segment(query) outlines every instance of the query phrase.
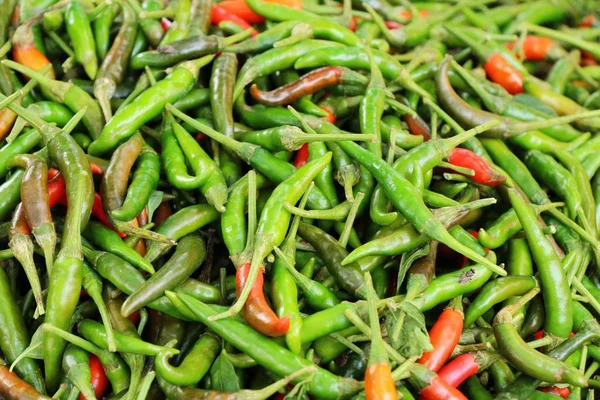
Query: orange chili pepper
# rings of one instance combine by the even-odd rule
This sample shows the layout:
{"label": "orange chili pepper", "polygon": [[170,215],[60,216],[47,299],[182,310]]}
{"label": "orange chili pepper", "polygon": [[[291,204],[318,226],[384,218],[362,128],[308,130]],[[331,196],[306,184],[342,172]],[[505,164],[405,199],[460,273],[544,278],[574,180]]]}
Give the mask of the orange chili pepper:
{"label": "orange chili pepper", "polygon": [[484,69],[491,80],[500,85],[511,94],[523,93],[523,77],[521,73],[513,68],[504,57],[501,53],[493,53],[484,64]]}
{"label": "orange chili pepper", "polygon": [[[521,47],[525,60],[537,61],[541,61],[545,59],[548,55],[548,53],[554,44],[553,40],[548,38],[536,36],[527,36],[523,42]],[[510,42],[505,45],[511,50],[516,46],[516,42]]]}
{"label": "orange chili pepper", "polygon": [[423,354],[418,363],[422,364],[432,371],[436,372],[439,371],[449,358],[459,341],[463,329],[464,315],[462,309],[462,297],[459,296],[450,303],[441,314],[429,332],[430,341],[434,349]]}
{"label": "orange chili pepper", "polygon": [[211,16],[211,24],[216,25],[223,21],[229,21],[234,23],[244,30],[251,28],[253,30],[251,34],[252,37],[256,36],[259,33],[249,24],[243,19],[223,8],[218,5],[212,7]]}
{"label": "orange chili pepper", "polygon": [[[264,281],[263,271],[261,267],[255,281],[249,296],[244,305],[242,314],[248,323],[256,330],[268,336],[277,337],[285,335],[289,329],[290,323],[290,317],[279,318],[271,308],[265,298],[263,289]],[[236,273],[236,290],[238,297],[247,282],[251,264],[247,263],[240,266]]]}
{"label": "orange chili pepper", "polygon": [[364,379],[365,383],[365,392],[367,400],[386,400],[397,399],[397,393],[394,381],[393,381],[391,373],[391,368],[389,364],[370,364],[366,370]]}
{"label": "orange chili pepper", "polygon": [[225,9],[230,13],[235,15],[241,18],[250,24],[257,23],[265,23],[265,18],[259,15],[250,8],[246,2],[246,0],[226,0],[219,3],[218,2],[218,6]]}
{"label": "orange chili pepper", "polygon": [[17,117],[15,113],[8,108],[3,108],[5,109],[0,110],[0,142],[4,139],[10,131]]}

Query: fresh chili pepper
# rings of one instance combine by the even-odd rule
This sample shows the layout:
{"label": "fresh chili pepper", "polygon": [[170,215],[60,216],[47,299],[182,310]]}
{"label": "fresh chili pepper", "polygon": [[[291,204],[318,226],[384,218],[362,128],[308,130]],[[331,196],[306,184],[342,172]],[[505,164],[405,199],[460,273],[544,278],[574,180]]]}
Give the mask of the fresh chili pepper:
{"label": "fresh chili pepper", "polygon": [[[254,359],[261,365],[265,365],[278,375],[288,375],[307,366],[313,366],[311,362],[294,354],[261,335],[253,329],[246,325],[231,318],[215,320],[209,317],[219,314],[215,309],[184,294],[177,294],[170,292],[165,292],[176,306],[193,312],[197,319],[208,326],[220,336],[240,350]],[[317,370],[309,385],[309,392],[318,396],[333,398],[352,394],[359,390],[360,386],[357,381],[347,378],[340,378],[317,366]],[[295,382],[300,380],[296,378]]]}
{"label": "fresh chili pepper", "polygon": [[453,387],[428,368],[419,364],[413,364],[410,368],[411,374],[409,378],[409,381],[421,394],[420,398],[424,400],[444,399],[461,400],[467,399],[459,390]]}
{"label": "fresh chili pepper", "polygon": [[455,358],[440,369],[437,375],[453,387],[457,387],[463,383],[468,378],[474,375],[478,372],[485,370],[498,356],[488,352],[476,352],[463,354]]}
{"label": "fresh chili pepper", "polygon": [[[105,392],[107,388],[109,382],[107,378],[102,365],[98,357],[93,354],[89,354],[89,364],[91,375],[90,383],[94,389],[95,394],[96,398],[101,398]],[[84,399],[80,393],[80,400],[84,400]]]}
{"label": "fresh chili pepper", "polygon": [[91,80],[95,79],[98,69],[95,41],[90,22],[83,5],[78,2],[70,2],[65,9],[65,23],[68,34],[73,44],[76,60],[83,65],[85,72]]}
{"label": "fresh chili pepper", "polygon": [[95,398],[94,389],[91,383],[91,371],[89,363],[89,355],[83,350],[72,344],[69,344],[65,350],[63,360],[63,370],[68,379],[77,387],[83,396],[83,398]]}
{"label": "fresh chili pepper", "polygon": [[302,145],[298,151],[294,160],[294,165],[297,169],[298,168],[302,167],[308,161],[309,153],[308,143],[306,143]]}
{"label": "fresh chili pepper", "polygon": [[123,305],[121,312],[126,317],[155,300],[161,297],[165,290],[170,290],[177,287],[193,274],[200,266],[204,260],[206,253],[204,241],[199,237],[194,235],[190,235],[181,239],[174,254],[161,268],[158,272],[154,274],[142,285],[135,292],[131,293]]}
{"label": "fresh chili pepper", "polygon": [[506,181],[506,177],[500,174],[485,160],[469,150],[460,148],[455,148],[451,153],[449,157],[449,162],[454,165],[472,169],[476,173],[471,178],[476,182],[488,186],[497,186],[502,184]]}
{"label": "fresh chili pepper", "polygon": [[540,278],[544,292],[544,302],[546,310],[545,330],[559,337],[568,337],[572,328],[572,306],[571,297],[568,293],[568,285],[564,271],[561,266],[557,255],[541,230],[533,211],[512,188],[509,192],[511,203],[517,214],[525,231],[532,254],[540,273]]}
{"label": "fresh chili pepper", "polygon": [[569,397],[571,390],[567,387],[562,387],[553,386],[549,387],[545,387],[537,389],[541,392],[552,394],[561,397],[565,399]]}
{"label": "fresh chili pepper", "polygon": [[[554,41],[550,39],[538,36],[529,35],[521,42],[519,42],[520,46],[517,56],[523,55],[525,60],[536,61],[541,61],[547,58],[559,58],[565,55],[565,51],[556,45]],[[506,45],[510,50],[514,50],[516,44],[515,42],[511,42]]]}
{"label": "fresh chili pepper", "polygon": [[[13,294],[10,288],[9,280],[4,268],[0,268],[0,290],[4,300],[1,304],[0,311],[0,322],[5,328],[0,336],[0,349],[9,362],[13,362],[27,347],[30,343],[30,337],[25,325],[25,322],[18,308],[16,299]],[[25,358],[18,363],[15,367],[16,372],[24,381],[33,386],[33,388],[41,393],[45,393],[45,385],[41,370],[35,361],[30,358]],[[0,390],[1,396],[14,395],[17,390],[13,387],[12,392],[5,393],[6,388]],[[0,370],[7,367],[1,365]],[[4,377],[0,382],[6,382]]]}
{"label": "fresh chili pepper", "polygon": [[430,340],[434,349],[429,352],[425,352],[418,361],[429,369],[435,372],[439,371],[449,358],[454,348],[458,343],[463,326],[464,315],[462,309],[462,297],[460,296],[453,300],[450,304],[442,313],[429,332]]}
{"label": "fresh chili pepper", "polygon": [[174,102],[190,91],[200,69],[212,60],[213,56],[207,56],[196,60],[186,62],[173,69],[169,75],[151,88],[146,90],[128,105],[120,109],[103,128],[101,133],[88,149],[88,153],[92,155],[101,155],[112,149],[122,141],[131,137],[144,124],[159,114],[167,102]]}
{"label": "fresh chili pepper", "polygon": [[200,336],[178,367],[174,367],[169,363],[172,353],[168,351],[164,352],[158,354],[155,360],[155,367],[159,376],[170,384],[180,386],[196,386],[208,371],[218,354],[221,346],[219,339],[212,334],[208,333]]}
{"label": "fresh chili pepper", "polygon": [[213,25],[217,25],[221,22],[226,21],[230,21],[234,23],[244,30],[251,29],[250,36],[254,37],[259,33],[245,20],[239,17],[239,16],[225,8],[220,7],[220,5],[213,5],[211,12],[211,22]]}

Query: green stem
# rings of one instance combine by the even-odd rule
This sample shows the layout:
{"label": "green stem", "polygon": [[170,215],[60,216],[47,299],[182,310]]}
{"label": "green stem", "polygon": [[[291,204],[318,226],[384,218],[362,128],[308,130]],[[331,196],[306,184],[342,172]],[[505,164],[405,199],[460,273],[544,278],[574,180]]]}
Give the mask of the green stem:
{"label": "green stem", "polygon": [[341,234],[339,240],[340,245],[345,248],[347,245],[348,240],[351,233],[358,210],[360,204],[364,198],[364,192],[359,192],[356,196],[352,205],[347,219]]}

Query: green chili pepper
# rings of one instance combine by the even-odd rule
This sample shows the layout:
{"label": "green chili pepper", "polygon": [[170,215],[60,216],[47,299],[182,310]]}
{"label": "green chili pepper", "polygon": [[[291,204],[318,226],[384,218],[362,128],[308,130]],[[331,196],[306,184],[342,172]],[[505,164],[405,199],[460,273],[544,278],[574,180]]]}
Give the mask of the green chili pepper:
{"label": "green chili pepper", "polygon": [[63,361],[63,369],[67,377],[81,392],[86,398],[95,398],[94,390],[90,382],[91,380],[91,372],[89,364],[89,355],[83,350],[72,344],[69,344],[65,349]]}
{"label": "green chili pepper", "polygon": [[158,375],[163,379],[173,385],[182,386],[196,386],[208,371],[211,365],[218,355],[220,348],[220,340],[212,334],[203,334],[195,343],[178,367],[172,366],[169,362],[173,352],[168,351],[159,353],[155,360],[155,367]]}
{"label": "green chili pepper", "polygon": [[176,101],[182,97],[191,90],[201,68],[213,60],[213,56],[207,56],[197,60],[184,62],[173,70],[167,77],[142,93],[129,104],[118,111],[104,127],[99,135],[87,150],[90,155],[101,155],[111,150],[121,142],[132,136],[139,128],[159,114],[167,103]]}
{"label": "green chili pepper", "polygon": [[96,52],[99,59],[104,60],[110,48],[110,29],[113,22],[119,11],[119,4],[111,4],[103,10],[93,22],[93,27],[94,39],[96,46]]}
{"label": "green chili pepper", "polygon": [[76,60],[83,65],[85,72],[91,80],[95,79],[98,70],[98,66],[96,52],[96,46],[92,29],[89,19],[82,3],[78,2],[70,2],[65,9],[65,23],[68,34],[73,44]]}
{"label": "green chili pepper", "polygon": [[124,316],[128,316],[151,302],[160,298],[163,294],[165,290],[171,290],[177,287],[193,274],[201,265],[206,255],[206,250],[204,242],[201,238],[195,235],[189,235],[180,240],[174,254],[161,268],[158,272],[151,277],[140,287],[135,292],[131,293],[123,305],[121,312]]}

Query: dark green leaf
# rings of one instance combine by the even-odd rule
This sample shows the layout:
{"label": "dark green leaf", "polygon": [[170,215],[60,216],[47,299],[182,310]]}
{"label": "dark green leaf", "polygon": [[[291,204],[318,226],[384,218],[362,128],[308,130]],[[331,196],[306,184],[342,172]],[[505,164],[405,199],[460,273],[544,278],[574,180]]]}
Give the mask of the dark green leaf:
{"label": "dark green leaf", "polygon": [[217,357],[210,370],[211,385],[213,390],[223,393],[236,392],[240,390],[238,378],[233,365],[226,355],[225,350]]}

